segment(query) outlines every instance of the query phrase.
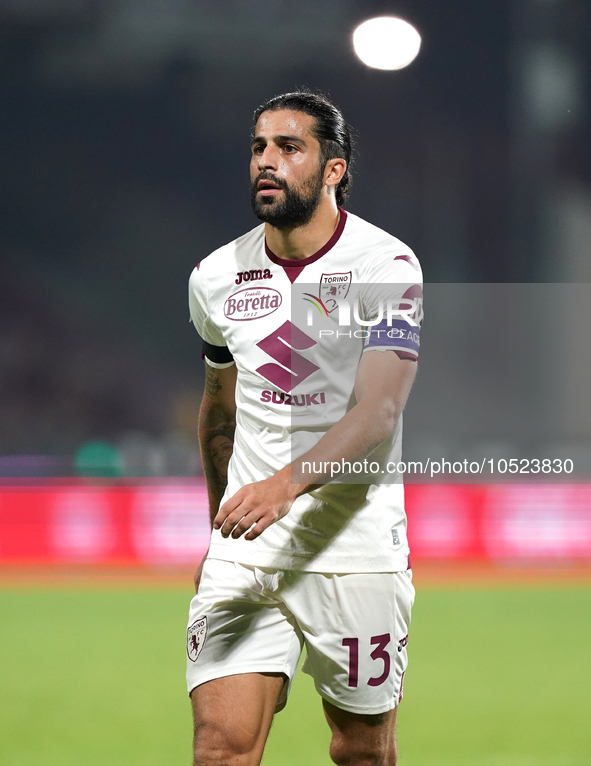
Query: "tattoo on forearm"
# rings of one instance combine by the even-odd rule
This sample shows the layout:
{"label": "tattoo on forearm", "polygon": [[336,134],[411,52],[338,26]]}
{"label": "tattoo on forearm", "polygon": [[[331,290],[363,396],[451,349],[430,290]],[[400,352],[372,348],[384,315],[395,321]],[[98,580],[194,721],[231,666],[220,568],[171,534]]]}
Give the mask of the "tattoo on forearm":
{"label": "tattoo on forearm", "polygon": [[224,424],[207,430],[202,433],[202,440],[201,444],[203,468],[209,495],[210,505],[210,512],[212,520],[216,513],[227,484],[228,463],[233,450],[234,440],[234,425]]}
{"label": "tattoo on forearm", "polygon": [[222,387],[218,379],[215,369],[207,365],[206,364],[205,373],[206,376],[205,381],[205,392],[210,399],[215,400]]}

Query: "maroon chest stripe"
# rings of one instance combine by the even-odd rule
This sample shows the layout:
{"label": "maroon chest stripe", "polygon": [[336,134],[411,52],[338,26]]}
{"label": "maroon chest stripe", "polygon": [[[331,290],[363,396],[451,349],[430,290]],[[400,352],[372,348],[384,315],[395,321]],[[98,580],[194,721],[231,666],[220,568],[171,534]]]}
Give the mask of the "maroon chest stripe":
{"label": "maroon chest stripe", "polygon": [[347,218],[347,214],[345,210],[339,207],[340,217],[336,230],[326,244],[315,253],[303,259],[285,259],[277,256],[270,250],[265,239],[265,251],[269,259],[274,263],[283,267],[291,283],[293,283],[306,266],[316,261],[333,248],[340,238],[343,232]]}

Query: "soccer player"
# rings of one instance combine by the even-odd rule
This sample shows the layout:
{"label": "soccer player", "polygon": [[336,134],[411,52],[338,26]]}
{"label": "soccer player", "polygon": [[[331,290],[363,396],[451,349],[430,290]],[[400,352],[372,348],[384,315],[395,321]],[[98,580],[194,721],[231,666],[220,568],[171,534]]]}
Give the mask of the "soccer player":
{"label": "soccer player", "polygon": [[[422,297],[420,265],[412,251],[396,238],[342,209],[350,183],[351,137],[341,111],[322,96],[302,90],[273,98],[255,111],[250,168],[252,208],[263,224],[205,258],[190,276],[190,315],[202,340],[207,380],[200,413],[200,438],[213,529],[209,551],[196,574],[197,595],[192,599],[187,638],[187,681],[194,711],[194,766],[258,765],[275,712],[284,706],[303,646],[308,654],[303,669],[313,677],[332,735],[330,755],[334,763],[354,766],[396,763],[395,722],[407,660],[406,646],[414,592],[410,575],[402,483],[390,475],[400,458],[401,414],[415,376]],[[395,298],[396,309],[386,316],[383,309],[384,285]],[[358,296],[347,328],[342,304]],[[308,307],[320,316],[299,322],[295,314]],[[365,460],[363,478],[352,477]]]}

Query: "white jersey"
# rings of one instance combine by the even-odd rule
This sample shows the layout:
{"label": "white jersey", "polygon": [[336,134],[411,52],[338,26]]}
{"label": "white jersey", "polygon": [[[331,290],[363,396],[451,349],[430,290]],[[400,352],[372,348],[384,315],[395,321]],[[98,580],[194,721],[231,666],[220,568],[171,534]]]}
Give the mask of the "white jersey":
{"label": "white jersey", "polygon": [[[237,364],[235,447],[228,468],[228,485],[223,500],[232,496],[240,487],[269,477],[311,448],[355,404],[354,381],[361,354],[391,349],[415,359],[418,354],[418,334],[422,313],[422,278],[419,264],[413,252],[401,241],[342,209],[335,234],[320,251],[302,260],[284,260],[273,254],[266,245],[264,224],[206,257],[190,277],[189,298],[191,317],[203,342],[205,360],[216,368]],[[392,469],[401,458],[402,419],[391,437],[367,459],[380,469],[353,485],[341,478],[296,499],[288,515],[266,529],[256,540],[224,538],[213,530],[209,556],[260,567],[331,573],[402,571],[409,565],[403,485]],[[384,306],[384,288],[403,310],[392,316]]]}

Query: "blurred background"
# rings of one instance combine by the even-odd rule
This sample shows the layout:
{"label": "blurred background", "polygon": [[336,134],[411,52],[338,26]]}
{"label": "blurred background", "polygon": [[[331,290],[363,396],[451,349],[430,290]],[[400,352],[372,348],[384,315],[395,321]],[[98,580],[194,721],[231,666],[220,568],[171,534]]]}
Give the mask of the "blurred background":
{"label": "blurred background", "polygon": [[[423,663],[408,688],[420,704],[407,713],[407,763],[416,765],[575,766],[588,764],[587,703],[574,693],[573,677],[581,679],[590,636],[591,464],[591,6],[588,0],[394,0],[251,0],[3,0],[0,4],[0,475],[0,597],[5,608],[7,690],[23,703],[1,709],[11,736],[0,742],[0,753],[7,766],[189,762],[169,755],[190,729],[186,714],[171,717],[185,698],[162,669],[181,679],[176,647],[190,585],[187,573],[207,545],[208,526],[197,438],[197,414],[204,380],[199,344],[187,314],[187,277],[207,253],[257,225],[248,198],[249,131],[254,107],[275,94],[303,86],[325,91],[343,111],[356,134],[353,190],[346,208],[408,242],[421,259],[427,288],[421,369],[405,418],[407,459],[557,458],[574,460],[572,483],[553,485],[418,485],[407,488],[410,530],[419,587],[424,583],[413,634]],[[367,18],[399,15],[417,28],[423,41],[418,58],[399,72],[370,69],[353,53],[352,30]],[[39,622],[53,661],[40,695],[24,684],[22,667],[39,652],[38,634],[29,630],[29,615],[38,609]],[[76,569],[75,577],[86,586],[83,598],[58,588],[40,602],[22,583],[50,583],[62,566],[103,566],[100,576]],[[144,700],[118,690],[119,707],[113,707],[112,678],[132,672],[136,656],[157,646],[160,672],[148,682],[138,669],[126,681]],[[329,760],[300,754],[298,732],[278,740],[269,763],[313,766]],[[150,566],[149,595],[126,600],[116,565]],[[560,615],[555,633],[570,651],[565,673],[549,660],[548,615]],[[54,695],[72,669],[97,695],[88,709],[73,690],[65,700]],[[456,576],[421,567],[427,562],[469,564]],[[110,669],[89,671],[86,658],[106,653]],[[103,727],[123,732],[121,743],[105,745]],[[487,590],[490,576],[518,590]],[[486,702],[473,703],[474,688],[487,688]],[[510,658],[498,626],[516,649]],[[108,625],[118,642],[108,650]],[[164,616],[157,635],[153,611]],[[166,578],[181,571],[183,586]],[[166,735],[154,721],[166,720]]]}
{"label": "blurred background", "polygon": [[[354,186],[347,208],[408,242],[421,257],[426,283],[589,282],[591,278],[590,5],[583,0],[501,0],[493,3],[335,0],[287,2],[226,0],[6,0],[0,5],[1,183],[0,340],[0,474],[7,476],[64,476],[94,473],[139,476],[193,476],[200,471],[195,428],[202,378],[199,344],[187,319],[187,278],[194,265],[211,251],[259,223],[250,210],[247,187],[251,114],[270,95],[304,85],[327,92],[344,112],[357,134]],[[474,336],[480,300],[452,316],[444,293],[425,328],[425,368],[411,402],[415,438],[457,440],[458,385],[487,355],[491,375],[508,361],[499,347]],[[553,368],[591,385],[591,362],[576,360],[588,345],[589,314],[585,295],[574,311],[560,317],[560,331],[579,332],[579,344],[561,345],[560,362],[543,348],[531,351],[515,374],[531,376],[525,392],[510,392],[511,404],[490,402],[482,380],[472,381],[482,417],[493,406],[492,422],[516,420],[514,410],[556,402],[556,390],[543,390]],[[353,53],[351,32],[364,19],[385,14],[402,16],[420,31],[423,47],[412,65],[395,72],[367,68]],[[591,434],[591,412],[584,393],[566,427],[551,426],[544,438],[587,442]],[[455,350],[468,349],[461,372]],[[572,387],[557,394],[562,403],[572,394]],[[486,440],[491,423],[484,423],[479,438]],[[490,325],[487,305],[481,334]],[[533,445],[518,445],[519,456]]]}
{"label": "blurred background", "polygon": [[[198,260],[259,223],[250,210],[248,190],[249,134],[253,109],[272,95],[305,85],[326,92],[340,106],[356,132],[354,184],[347,208],[412,245],[424,267],[426,315],[420,371],[405,414],[405,460],[571,459],[574,472],[550,477],[585,483],[591,470],[591,171],[591,5],[583,0],[502,0],[494,3],[336,0],[309,2],[182,0],[6,0],[0,5],[1,183],[0,280],[0,475],[8,485],[14,480],[101,478],[121,483],[151,480],[170,496],[179,478],[191,483],[174,494],[182,519],[179,534],[189,551],[185,527],[203,501],[196,423],[204,376],[198,339],[188,320],[187,279]],[[352,32],[362,21],[385,14],[399,16],[415,26],[423,39],[419,55],[408,67],[390,72],[368,67],[354,54]],[[581,536],[591,553],[591,497],[550,502],[525,489],[518,504],[524,519],[550,513],[581,557]],[[505,518],[516,496],[446,501],[429,488],[423,508],[464,507],[480,518],[482,503]],[[23,536],[7,518],[24,519],[21,495],[0,503],[4,558]],[[76,502],[49,498],[48,516],[77,520]],[[97,498],[80,525],[99,529]],[[129,542],[108,544],[96,531],[96,551],[123,550]],[[204,516],[192,544],[208,537]],[[129,507],[148,506],[145,490]],[[156,499],[150,517],[158,519],[157,507],[173,507]],[[481,550],[489,533],[474,532]],[[461,481],[483,480],[464,472]]]}

